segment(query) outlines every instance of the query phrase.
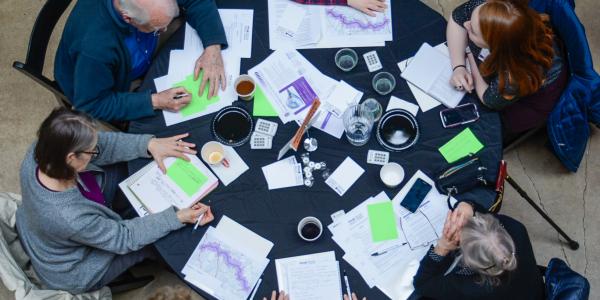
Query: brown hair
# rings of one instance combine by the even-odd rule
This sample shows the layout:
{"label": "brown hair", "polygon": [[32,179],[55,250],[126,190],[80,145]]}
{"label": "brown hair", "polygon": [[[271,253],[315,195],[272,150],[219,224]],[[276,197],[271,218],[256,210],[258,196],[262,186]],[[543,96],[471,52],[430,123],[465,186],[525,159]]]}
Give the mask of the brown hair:
{"label": "brown hair", "polygon": [[[480,67],[481,72],[484,77],[489,77],[495,74],[499,75],[499,91],[508,99],[514,96],[525,96],[536,92],[544,82],[546,71],[551,67],[554,54],[553,43],[553,30],[546,24],[548,16],[539,14],[521,1],[489,0],[480,7],[479,13],[481,30],[483,38],[489,47],[490,53]],[[514,85],[517,89],[517,95],[504,95],[506,85]]]}
{"label": "brown hair", "polygon": [[191,300],[191,294],[189,290],[179,285],[178,285],[173,288],[169,286],[165,286],[158,289],[148,300]]}
{"label": "brown hair", "polygon": [[66,159],[67,155],[72,152],[79,153],[88,149],[92,146],[96,137],[95,123],[93,119],[81,112],[72,111],[65,108],[58,108],[53,110],[47,118],[42,123],[38,131],[38,140],[34,152],[35,160],[42,172],[52,178],[59,179],[73,179],[75,176],[75,170],[67,164]]}

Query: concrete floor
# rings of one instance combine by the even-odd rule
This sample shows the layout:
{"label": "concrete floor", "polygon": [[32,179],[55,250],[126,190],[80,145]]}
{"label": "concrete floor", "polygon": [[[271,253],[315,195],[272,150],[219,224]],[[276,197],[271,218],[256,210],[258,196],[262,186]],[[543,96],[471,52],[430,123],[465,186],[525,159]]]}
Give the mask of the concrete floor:
{"label": "concrete floor", "polygon": [[[502,212],[518,219],[526,225],[533,243],[538,264],[546,264],[551,257],[558,257],[568,262],[571,267],[588,278],[592,286],[591,299],[600,299],[597,287],[600,282],[600,230],[600,175],[600,140],[600,130],[593,128],[584,160],[576,174],[567,172],[545,147],[545,138],[543,134],[533,138],[505,156],[512,176],[567,232],[580,242],[581,248],[575,252],[559,242],[558,234],[525,202],[508,186]],[[39,10],[45,0],[0,0],[0,70],[0,165],[4,167],[0,175],[0,191],[19,192],[18,171],[23,154],[33,140],[40,122],[57,103],[52,95],[43,88],[11,68],[12,62],[16,60],[24,60],[30,31]],[[586,28],[596,68],[600,70],[600,18],[600,3],[596,0],[577,0],[577,13]],[[147,271],[157,274],[157,280],[144,288],[121,295],[115,295],[115,299],[142,299],[159,286],[181,283],[175,276],[168,272],[153,270]],[[446,17],[451,11],[462,0],[422,0]],[[49,48],[46,69],[52,71],[53,57],[64,20],[58,26]],[[14,299],[12,294],[0,285],[0,299]]]}

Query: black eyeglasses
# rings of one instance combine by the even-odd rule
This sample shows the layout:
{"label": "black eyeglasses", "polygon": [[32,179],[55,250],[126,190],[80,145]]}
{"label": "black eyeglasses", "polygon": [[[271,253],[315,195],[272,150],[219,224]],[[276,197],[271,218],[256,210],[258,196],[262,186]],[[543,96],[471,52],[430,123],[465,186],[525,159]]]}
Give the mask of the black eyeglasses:
{"label": "black eyeglasses", "polygon": [[93,150],[94,151],[79,151],[79,153],[83,153],[91,155],[91,158],[95,158],[100,154],[100,150],[98,146],[96,145]]}

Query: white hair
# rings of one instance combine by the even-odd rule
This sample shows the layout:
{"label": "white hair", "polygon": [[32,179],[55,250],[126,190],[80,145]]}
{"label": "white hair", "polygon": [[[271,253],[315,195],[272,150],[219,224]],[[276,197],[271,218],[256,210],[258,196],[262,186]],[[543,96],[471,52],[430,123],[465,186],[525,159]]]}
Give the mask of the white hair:
{"label": "white hair", "polygon": [[479,283],[487,283],[493,286],[500,285],[500,280],[499,276],[516,269],[517,265],[515,254],[515,246],[512,238],[500,223],[497,218],[489,214],[478,214],[472,218],[465,224],[462,230],[460,244],[462,255],[462,263],[482,276]]}
{"label": "white hair", "polygon": [[[150,21],[150,7],[147,5],[140,4],[140,0],[118,0],[121,7],[127,14],[130,18],[134,19],[137,23],[142,24],[148,24]],[[158,5],[157,9],[159,9],[170,18],[178,17],[179,13],[179,8],[175,0],[165,0],[157,1],[156,0],[149,2],[143,2],[146,3],[152,3],[152,5]]]}

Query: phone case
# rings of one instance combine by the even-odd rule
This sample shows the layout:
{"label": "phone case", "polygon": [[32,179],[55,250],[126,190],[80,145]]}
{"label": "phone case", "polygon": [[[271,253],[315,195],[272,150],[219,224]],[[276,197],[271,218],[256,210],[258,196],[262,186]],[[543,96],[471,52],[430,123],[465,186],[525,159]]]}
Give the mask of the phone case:
{"label": "phone case", "polygon": [[[450,108],[440,111],[440,119],[444,128],[450,128],[470,123],[477,121],[480,117],[478,110],[476,105],[472,103],[468,103],[466,104],[460,105],[454,108]],[[474,110],[475,112],[476,118],[469,120],[468,120],[453,124],[447,124],[444,122],[444,118],[443,116],[444,112],[449,111],[463,107],[468,106],[472,106],[470,105],[474,106]]]}
{"label": "phone case", "polygon": [[421,203],[432,188],[430,184],[419,178],[415,182],[403,200],[402,199],[401,205],[411,212],[413,213],[417,210]]}

